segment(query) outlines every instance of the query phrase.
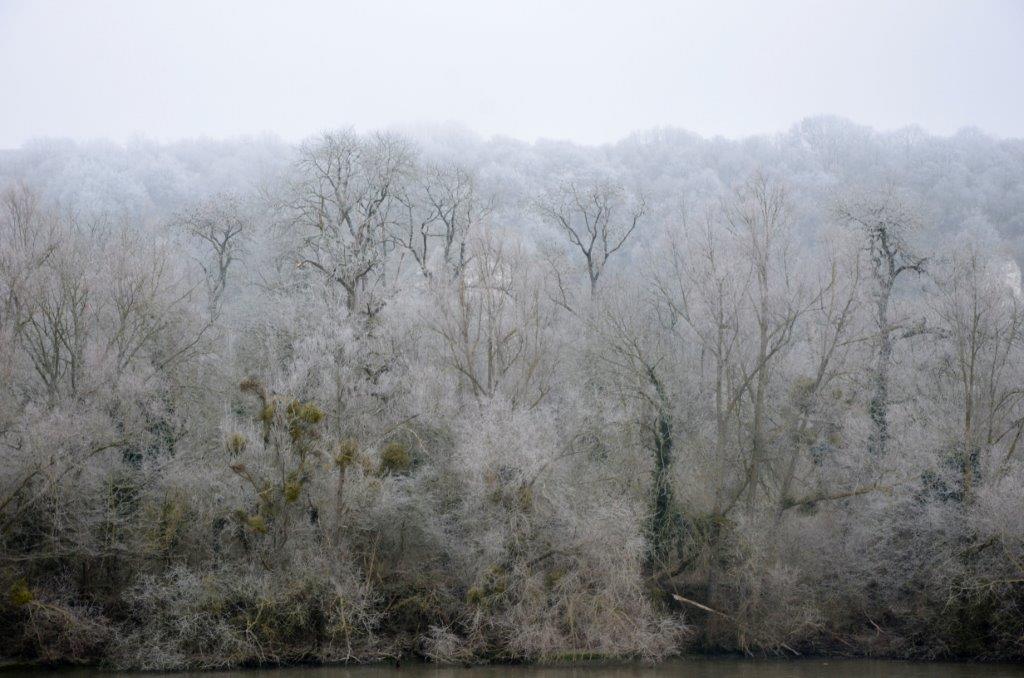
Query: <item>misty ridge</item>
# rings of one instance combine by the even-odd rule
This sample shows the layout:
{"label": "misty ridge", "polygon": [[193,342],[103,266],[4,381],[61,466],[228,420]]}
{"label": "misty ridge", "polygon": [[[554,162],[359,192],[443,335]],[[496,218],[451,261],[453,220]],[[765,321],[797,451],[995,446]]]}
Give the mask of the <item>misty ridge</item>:
{"label": "misty ridge", "polygon": [[456,125],[379,131],[327,130],[295,145],[273,137],[116,144],[39,139],[0,155],[0,659],[170,669],[419,658],[448,663],[632,658],[653,661],[688,652],[1024,660],[1024,140],[995,138],[973,129],[936,137],[913,127],[884,133],[835,117],[815,117],[776,135],[731,139],[658,128],[601,146],[480,137]]}

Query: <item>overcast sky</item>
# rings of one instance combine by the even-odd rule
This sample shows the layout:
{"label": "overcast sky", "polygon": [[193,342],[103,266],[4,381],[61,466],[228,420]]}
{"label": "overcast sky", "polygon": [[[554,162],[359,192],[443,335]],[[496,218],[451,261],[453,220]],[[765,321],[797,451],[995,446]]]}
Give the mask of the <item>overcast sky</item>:
{"label": "overcast sky", "polygon": [[674,125],[707,135],[735,136],[781,131],[810,114],[833,113],[886,130],[914,123],[939,134],[972,125],[999,136],[1024,136],[1024,0],[820,0],[708,2],[650,1],[591,2],[450,0],[331,2],[194,1],[0,0],[0,147],[13,147],[37,136],[126,139],[137,134],[160,140],[272,132],[292,141],[328,127],[351,125],[362,130],[397,125],[458,121],[485,135],[502,134],[526,139],[565,138],[585,142],[613,141],[637,129]]}

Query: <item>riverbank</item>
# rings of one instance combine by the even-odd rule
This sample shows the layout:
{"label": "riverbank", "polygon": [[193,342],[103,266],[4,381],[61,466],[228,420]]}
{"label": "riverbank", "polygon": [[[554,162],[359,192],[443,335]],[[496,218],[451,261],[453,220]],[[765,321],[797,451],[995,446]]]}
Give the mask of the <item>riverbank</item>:
{"label": "riverbank", "polygon": [[[1019,678],[1024,675],[1024,664],[957,662],[916,662],[901,660],[838,658],[815,658],[759,659],[728,657],[684,657],[657,664],[587,662],[547,665],[502,664],[467,667],[421,663],[313,666],[267,669],[236,669],[216,673],[219,678],[347,678],[397,678],[401,676],[421,676],[425,678],[490,678],[500,676],[514,676],[518,678],[627,678],[639,676],[647,678],[956,678]],[[38,678],[43,669],[36,667],[0,665],[4,678]],[[60,672],[64,678],[101,678],[116,674],[92,668],[69,668]],[[121,677],[151,675],[126,672],[115,672]],[[190,674],[167,673],[168,678]]]}

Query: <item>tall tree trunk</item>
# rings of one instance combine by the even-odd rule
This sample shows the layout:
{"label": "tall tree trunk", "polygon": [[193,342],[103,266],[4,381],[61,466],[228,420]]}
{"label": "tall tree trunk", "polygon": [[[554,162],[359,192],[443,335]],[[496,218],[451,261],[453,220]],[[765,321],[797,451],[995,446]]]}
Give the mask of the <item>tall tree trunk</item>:
{"label": "tall tree trunk", "polygon": [[868,407],[873,429],[869,441],[869,451],[875,458],[885,458],[889,434],[888,426],[889,384],[889,374],[892,356],[892,340],[888,314],[889,304],[892,288],[892,281],[888,281],[879,292],[876,321],[879,329],[879,344],[877,353],[872,396]]}
{"label": "tall tree trunk", "polygon": [[652,488],[653,499],[650,530],[651,544],[648,566],[649,571],[659,570],[659,564],[663,564],[674,544],[678,551],[681,534],[681,519],[676,508],[671,477],[671,468],[673,457],[673,432],[668,401],[660,381],[652,368],[647,367],[648,377],[655,389],[659,401],[654,426],[654,468]]}

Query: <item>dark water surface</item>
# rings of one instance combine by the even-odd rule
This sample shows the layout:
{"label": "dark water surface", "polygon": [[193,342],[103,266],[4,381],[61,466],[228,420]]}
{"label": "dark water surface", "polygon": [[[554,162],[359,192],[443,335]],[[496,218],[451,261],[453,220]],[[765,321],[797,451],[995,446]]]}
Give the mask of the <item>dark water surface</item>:
{"label": "dark water surface", "polygon": [[[812,678],[966,678],[1024,678],[1024,665],[953,663],[919,663],[894,661],[801,659],[785,660],[690,659],[649,666],[636,665],[556,667],[494,666],[467,668],[412,664],[396,668],[391,666],[315,667],[262,670],[257,669],[206,673],[116,673],[88,670],[62,671],[53,675],[63,678],[243,678],[495,678],[507,676],[511,678]],[[48,672],[36,670],[28,671],[13,670],[0,673],[3,678],[40,678]]]}

